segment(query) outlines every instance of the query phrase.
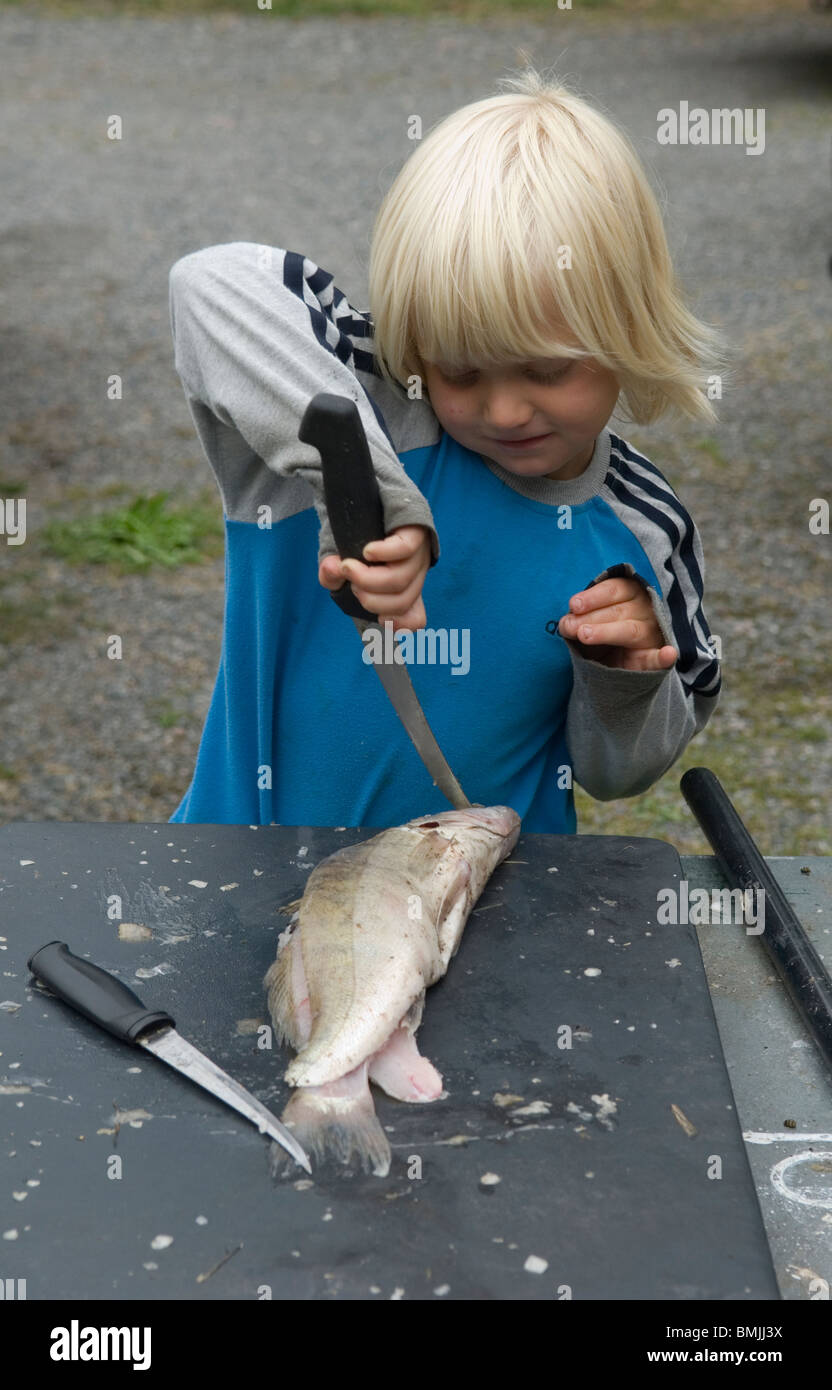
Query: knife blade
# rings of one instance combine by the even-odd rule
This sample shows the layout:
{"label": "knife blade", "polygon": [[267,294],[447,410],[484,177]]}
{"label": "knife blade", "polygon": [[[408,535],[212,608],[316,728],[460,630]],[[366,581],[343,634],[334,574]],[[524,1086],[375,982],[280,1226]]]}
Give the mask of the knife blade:
{"label": "knife blade", "polygon": [[[367,564],[362,552],[369,541],[385,539],[382,503],[363,426],[355,401],[323,391],[312,398],[305,411],[298,431],[300,440],[317,448],[321,456],[325,502],[335,542],[342,559],[353,558]],[[456,809],[471,805],[440,748],[420,704],[405,664],[383,662],[373,663],[384,688],[432,780]],[[383,637],[383,628],[376,615],[364,608],[346,581],[340,590],[329,592],[332,599],[353,621],[360,635],[373,630]]]}
{"label": "knife blade", "polygon": [[271,1112],[244,1088],[177,1032],[173,1018],[167,1012],[150,1010],[127,985],[99,966],[74,954],[65,942],[53,941],[36,950],[27,962],[29,970],[61,999],[120,1040],[143,1047],[237,1111],[280,1144],[307,1172],[311,1172],[308,1157],[299,1143]]}

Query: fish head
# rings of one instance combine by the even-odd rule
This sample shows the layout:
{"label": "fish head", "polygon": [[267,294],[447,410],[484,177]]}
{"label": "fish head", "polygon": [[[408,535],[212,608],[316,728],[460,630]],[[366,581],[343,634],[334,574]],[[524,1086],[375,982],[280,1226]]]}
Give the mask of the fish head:
{"label": "fish head", "polygon": [[408,823],[411,828],[419,830],[434,830],[448,840],[456,839],[465,846],[485,853],[490,862],[489,872],[509,854],[516,844],[519,837],[521,823],[518,814],[509,806],[470,806],[415,819]]}
{"label": "fish head", "polygon": [[434,918],[442,974],[457,949],[468,915],[493,871],[512,852],[520,833],[520,817],[509,806],[472,806],[421,818],[408,823],[407,830],[430,837],[430,851],[435,857],[434,890],[438,892]]}

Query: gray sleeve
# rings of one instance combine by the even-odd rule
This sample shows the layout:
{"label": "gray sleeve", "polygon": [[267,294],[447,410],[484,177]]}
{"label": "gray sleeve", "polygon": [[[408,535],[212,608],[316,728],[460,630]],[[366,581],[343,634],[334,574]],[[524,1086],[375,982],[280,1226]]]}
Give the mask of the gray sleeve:
{"label": "gray sleeve", "polygon": [[657,571],[667,578],[662,596],[629,564],[610,566],[591,583],[619,575],[636,577],[648,593],[665,642],[676,646],[679,656],[675,665],[664,671],[642,672],[610,668],[583,655],[579,643],[564,637],[572,659],[574,682],[567,713],[566,734],[574,778],[591,796],[604,801],[636,795],[651,786],[673,765],[694,735],[704,727],[718,703],[721,678],[701,604],[703,565],[701,545],[692,522],[682,530],[667,564]]}
{"label": "gray sleeve", "polygon": [[[209,247],[178,259],[169,272],[169,299],[175,361],[199,436],[217,477],[224,502],[262,494],[262,464],[284,483],[269,495],[277,499],[278,519],[309,505],[310,494],[297,480],[308,483],[321,526],[318,558],[336,551],[324,504],[319,452],[298,439],[298,425],[311,398],[322,390],[350,397],[358,406],[381,494],[386,534],[402,525],[422,524],[430,529],[433,564],[439,555],[439,544],[430,507],[404,470],[375,395],[384,397],[379,377],[373,373],[371,316],[354,311],[327,273],[300,254],[246,241]],[[242,510],[237,519],[251,519]]]}

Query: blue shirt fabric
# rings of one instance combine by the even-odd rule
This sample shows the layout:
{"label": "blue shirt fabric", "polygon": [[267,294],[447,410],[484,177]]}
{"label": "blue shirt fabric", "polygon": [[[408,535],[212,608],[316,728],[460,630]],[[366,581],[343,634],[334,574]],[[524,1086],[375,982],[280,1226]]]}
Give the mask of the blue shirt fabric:
{"label": "blue shirt fabric", "polygon": [[[552,630],[572,595],[608,567],[626,561],[658,592],[659,584],[642,545],[599,496],[567,509],[572,526],[564,527],[564,511],[506,488],[479,458],[443,432],[438,445],[400,455],[405,471],[429,502],[444,549],[442,561],[427,573],[423,592],[429,628],[470,630],[470,670],[455,676],[452,664],[407,664],[413,686],[440,746],[470,801],[513,806],[527,831],[575,833],[576,819],[564,727],[573,669],[566,643]],[[171,821],[223,823],[388,826],[450,807],[424,767],[365,654],[359,632],[317,581],[317,517],[311,507],[264,530],[255,524],[226,520],[226,606],[220,667],[192,781]],[[490,540],[496,509],[501,517],[498,547]]]}

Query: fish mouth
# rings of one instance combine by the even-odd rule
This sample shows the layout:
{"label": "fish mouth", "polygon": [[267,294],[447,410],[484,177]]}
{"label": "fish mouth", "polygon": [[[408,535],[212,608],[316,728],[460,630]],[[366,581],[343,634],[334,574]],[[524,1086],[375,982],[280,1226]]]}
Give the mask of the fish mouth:
{"label": "fish mouth", "polygon": [[455,826],[464,825],[472,829],[480,829],[503,840],[517,834],[520,826],[520,818],[512,808],[505,806],[485,806],[474,804],[469,807],[460,808],[411,821],[408,825],[415,830],[428,829],[436,829],[442,832]]}
{"label": "fish mouth", "polygon": [[519,830],[520,821],[518,815],[512,808],[504,806],[480,807],[475,805],[471,807],[471,818],[483,829],[502,838],[507,838]]}

